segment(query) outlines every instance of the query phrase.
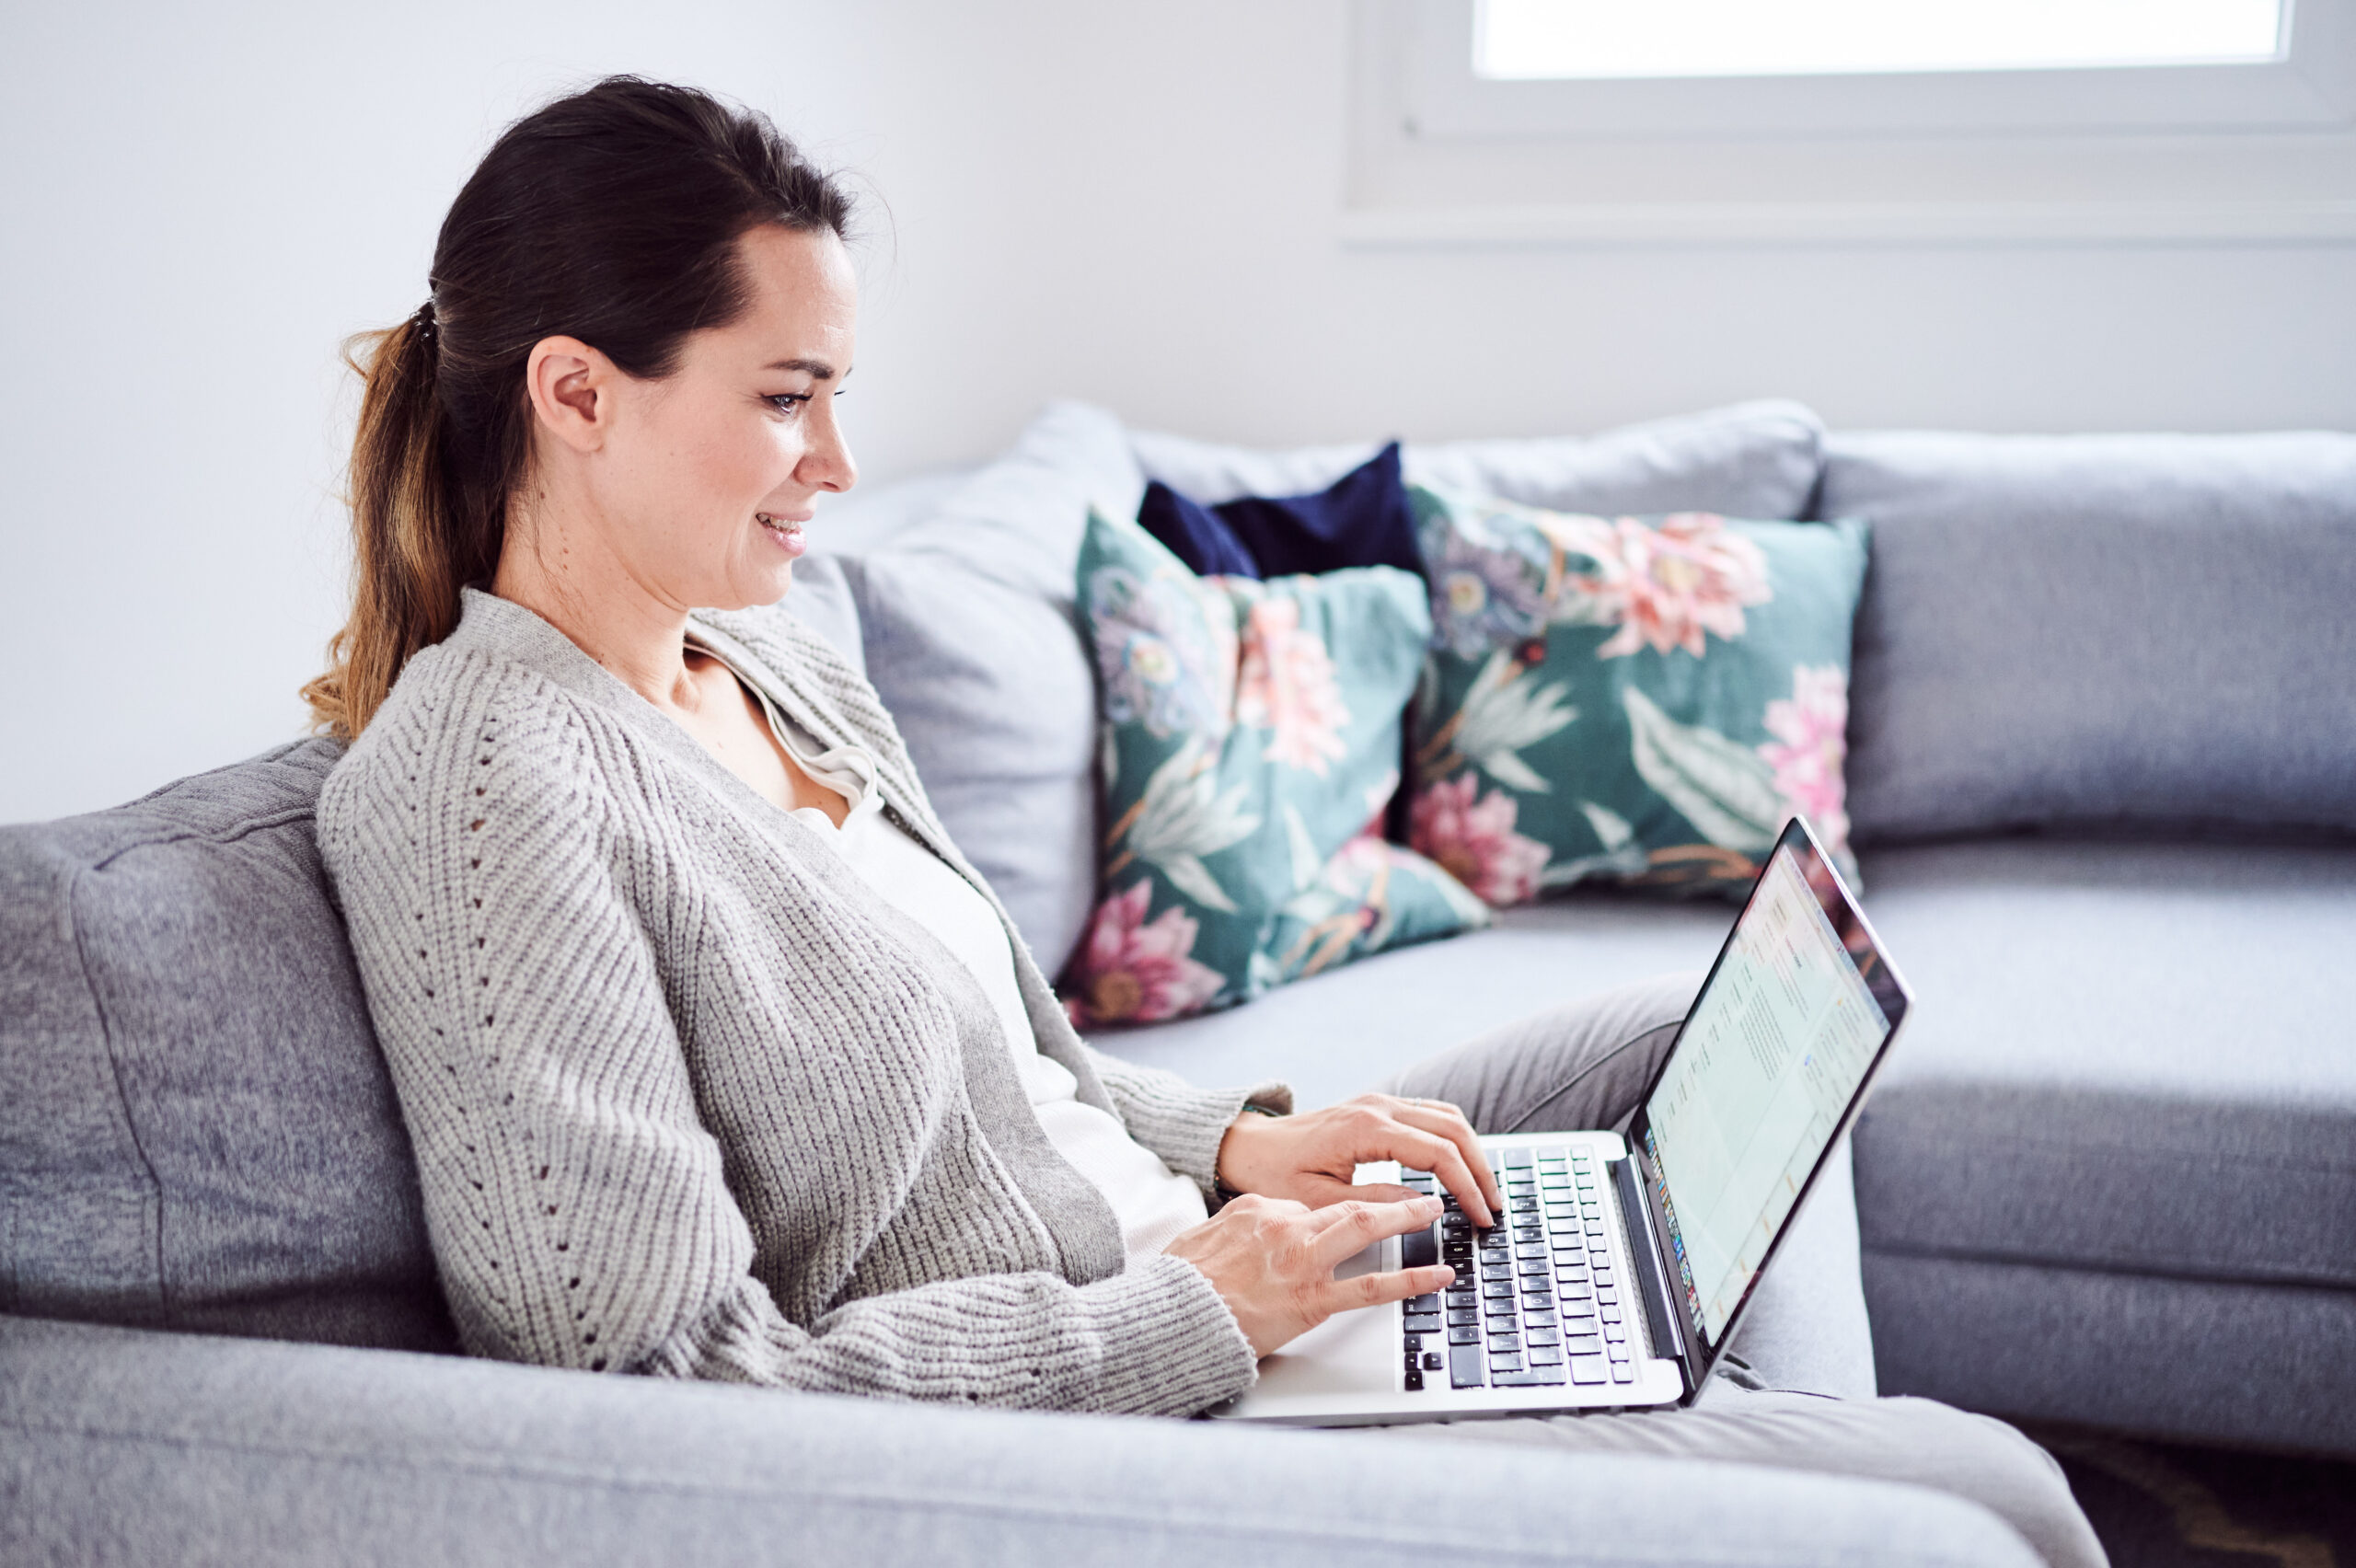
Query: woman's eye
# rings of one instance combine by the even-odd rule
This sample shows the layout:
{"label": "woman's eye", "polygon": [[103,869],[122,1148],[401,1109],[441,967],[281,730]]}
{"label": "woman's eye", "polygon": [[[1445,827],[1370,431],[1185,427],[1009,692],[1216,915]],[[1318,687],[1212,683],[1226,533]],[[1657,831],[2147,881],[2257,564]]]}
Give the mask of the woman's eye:
{"label": "woman's eye", "polygon": [[781,394],[767,396],[764,400],[768,402],[780,413],[790,416],[797,412],[800,407],[810,400],[810,394]]}

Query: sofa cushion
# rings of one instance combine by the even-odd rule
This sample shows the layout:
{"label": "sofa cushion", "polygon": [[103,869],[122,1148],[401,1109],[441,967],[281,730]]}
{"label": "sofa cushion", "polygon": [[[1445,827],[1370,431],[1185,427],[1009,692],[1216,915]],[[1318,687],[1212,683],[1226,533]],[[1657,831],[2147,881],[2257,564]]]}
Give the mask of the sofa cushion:
{"label": "sofa cushion", "polygon": [[1144,485],[1120,426],[1109,414],[1072,403],[1043,411],[1005,455],[975,474],[923,517],[899,520],[870,548],[854,539],[841,562],[858,608],[868,676],[898,726],[935,810],[964,854],[989,881],[1045,973],[1058,974],[1089,919],[1096,887],[1096,699],[1090,662],[1075,624],[1074,573],[1090,508],[1133,519]]}
{"label": "sofa cushion", "polygon": [[123,808],[0,832],[0,1311],[194,1331],[418,1349],[454,1346],[426,1239],[415,1167],[313,838],[313,802],[341,747],[317,739],[175,783]]}
{"label": "sofa cushion", "polygon": [[1743,896],[1788,816],[1802,812],[1849,873],[1842,767],[1852,618],[1865,565],[1865,532],[1860,525],[1735,521],[1692,511],[1652,520],[1556,513],[1420,485],[1412,490],[1431,577],[1433,650],[1415,701],[1412,844],[1500,905],[1592,880]]}
{"label": "sofa cushion", "polygon": [[1149,482],[1137,521],[1197,574],[1265,578],[1383,564],[1420,575],[1423,569],[1414,516],[1402,478],[1399,445],[1395,441],[1319,492],[1286,497],[1239,497],[1210,506],[1200,505],[1159,481]]}
{"label": "sofa cushion", "polygon": [[[1823,430],[1814,413],[1795,402],[1770,400],[1617,429],[1592,435],[1408,444],[1403,455],[1407,481],[1450,486],[1557,511],[1608,513],[1707,511],[1750,517],[1787,519],[1802,516],[1818,481]],[[1169,434],[1139,432],[1130,437],[1145,473],[1205,504],[1249,495],[1288,495],[1320,490],[1373,455],[1378,444],[1366,443],[1273,451],[1206,443]]]}
{"label": "sofa cushion", "polygon": [[2356,948],[2356,850],[2259,846],[2075,844],[2009,840],[1870,854],[1875,922],[1922,1000],[1856,1136],[1865,1245],[1883,1251],[2356,1290],[2356,1055],[2348,1050],[2347,954]]}
{"label": "sofa cushion", "polygon": [[1371,831],[1398,784],[1403,710],[1422,665],[1430,625],[1422,579],[1383,565],[1276,578],[1198,577],[1136,522],[1092,516],[1080,559],[1079,598],[1103,693],[1103,854],[1100,904],[1065,976],[1065,1002],[1080,1026],[1170,1018],[1252,1000],[1269,988],[1398,946],[1486,924],[1487,909],[1444,870]]}
{"label": "sofa cushion", "polygon": [[1818,515],[1864,517],[1874,526],[1874,559],[1858,618],[1852,709],[1851,813],[1859,841],[2077,824],[2356,830],[2356,435],[2294,433],[2235,436],[1989,436],[1869,432],[1830,440]]}

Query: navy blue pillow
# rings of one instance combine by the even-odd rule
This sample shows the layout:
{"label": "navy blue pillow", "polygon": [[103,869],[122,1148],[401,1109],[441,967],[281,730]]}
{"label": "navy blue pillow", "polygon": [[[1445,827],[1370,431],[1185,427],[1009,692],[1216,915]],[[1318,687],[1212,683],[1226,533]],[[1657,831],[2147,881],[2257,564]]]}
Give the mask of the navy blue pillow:
{"label": "navy blue pillow", "polygon": [[1138,518],[1142,526],[1199,575],[1276,577],[1373,565],[1392,566],[1422,575],[1424,571],[1412,510],[1402,480],[1400,445],[1395,441],[1321,493],[1286,498],[1240,498],[1207,509],[1157,481],[1149,484]]}

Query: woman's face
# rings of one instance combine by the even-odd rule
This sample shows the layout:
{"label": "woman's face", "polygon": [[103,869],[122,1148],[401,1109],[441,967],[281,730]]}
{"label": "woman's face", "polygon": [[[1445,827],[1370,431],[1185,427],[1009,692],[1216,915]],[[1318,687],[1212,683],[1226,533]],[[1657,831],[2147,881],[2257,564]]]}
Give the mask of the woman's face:
{"label": "woman's face", "polygon": [[834,399],[852,364],[858,287],[845,246],[831,231],[798,232],[764,225],[739,240],[741,260],[751,286],[751,304],[732,324],[689,334],[672,375],[656,381],[613,376],[613,418],[584,473],[591,511],[603,545],[629,578],[673,608],[736,608],[774,603],[786,594],[817,493],[848,490],[857,470],[837,424]]}

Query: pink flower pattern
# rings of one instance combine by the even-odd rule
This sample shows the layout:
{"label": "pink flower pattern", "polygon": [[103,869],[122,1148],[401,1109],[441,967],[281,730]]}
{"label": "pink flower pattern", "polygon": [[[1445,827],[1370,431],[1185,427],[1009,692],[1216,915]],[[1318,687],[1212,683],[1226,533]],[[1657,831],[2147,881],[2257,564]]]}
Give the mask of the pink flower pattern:
{"label": "pink flower pattern", "polygon": [[1160,1020],[1198,1011],[1217,995],[1224,982],[1218,972],[1190,958],[1199,927],[1182,905],[1173,905],[1149,923],[1145,918],[1151,897],[1150,879],[1140,879],[1125,892],[1109,896],[1099,905],[1072,971],[1080,993],[1064,998],[1067,1010],[1076,1027]]}
{"label": "pink flower pattern", "polygon": [[1416,797],[1410,809],[1410,843],[1415,849],[1444,869],[1490,905],[1503,906],[1528,901],[1537,894],[1539,875],[1551,855],[1546,844],[1513,832],[1519,807],[1510,793],[1501,789],[1477,801],[1478,775],[1469,771],[1430,786]]}
{"label": "pink flower pattern", "polygon": [[1340,732],[1349,721],[1332,660],[1318,633],[1300,628],[1299,601],[1269,596],[1250,605],[1242,632],[1235,709],[1237,722],[1271,729],[1265,757],[1323,777],[1330,763],[1345,759],[1345,750]]}
{"label": "pink flower pattern", "polygon": [[1620,628],[1596,651],[1599,658],[1625,656],[1647,645],[1663,653],[1679,647],[1698,658],[1704,653],[1706,632],[1728,640],[1744,633],[1744,605],[1766,604],[1772,597],[1763,553],[1754,540],[1727,529],[1722,518],[1707,513],[1670,514],[1655,526],[1623,516],[1587,542],[1601,570],[1572,579],[1569,588],[1592,596],[1604,618]]}
{"label": "pink flower pattern", "polygon": [[1757,748],[1773,771],[1775,787],[1795,811],[1807,815],[1830,850],[1845,849],[1850,826],[1845,813],[1845,728],[1847,714],[1846,674],[1838,665],[1795,667],[1793,698],[1769,701],[1763,725],[1775,739]]}

